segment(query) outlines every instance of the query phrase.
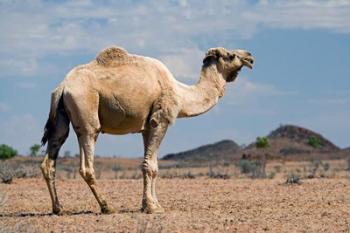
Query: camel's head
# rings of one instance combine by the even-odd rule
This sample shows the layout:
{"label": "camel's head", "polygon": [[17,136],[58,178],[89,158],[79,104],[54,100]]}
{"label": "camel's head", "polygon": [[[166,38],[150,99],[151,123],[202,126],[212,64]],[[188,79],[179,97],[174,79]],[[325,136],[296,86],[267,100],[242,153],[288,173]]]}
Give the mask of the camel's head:
{"label": "camel's head", "polygon": [[239,49],[231,51],[227,50],[224,48],[218,47],[220,48],[213,48],[209,49],[203,61],[203,66],[208,66],[212,64],[217,64],[218,69],[223,75],[226,81],[230,82],[235,80],[239,72],[244,65],[251,69],[253,68],[254,58],[248,51],[243,50]]}

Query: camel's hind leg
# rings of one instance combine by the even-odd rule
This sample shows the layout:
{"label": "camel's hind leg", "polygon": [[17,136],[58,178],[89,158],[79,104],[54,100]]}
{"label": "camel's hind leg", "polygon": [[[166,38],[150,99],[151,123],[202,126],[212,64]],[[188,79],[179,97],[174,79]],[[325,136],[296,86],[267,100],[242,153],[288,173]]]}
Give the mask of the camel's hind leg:
{"label": "camel's hind leg", "polygon": [[94,155],[95,145],[97,137],[97,133],[93,133],[95,134],[88,134],[80,135],[79,138],[79,144],[81,148],[81,162],[80,173],[83,178],[86,182],[93,193],[96,199],[100,206],[101,210],[102,213],[107,214],[113,213],[115,212],[114,208],[110,207],[107,203],[104,197],[98,192],[94,169],[93,165],[94,159]]}
{"label": "camel's hind leg", "polygon": [[55,127],[51,129],[51,133],[48,139],[48,143],[47,150],[45,157],[41,165],[41,169],[45,180],[47,184],[52,202],[52,209],[54,214],[60,214],[63,209],[59,202],[57,195],[55,184],[55,173],[56,161],[60,149],[63,144],[68,136],[69,132],[69,120],[66,114],[62,111],[58,111]]}
{"label": "camel's hind leg", "polygon": [[[99,94],[90,90],[84,89],[81,85],[77,83],[78,88],[72,87],[65,87],[64,98],[64,102],[71,121],[78,138],[80,149],[80,155],[81,159],[80,166],[80,173],[82,177],[86,182],[93,193],[100,206],[102,213],[113,213],[114,209],[108,206],[105,199],[98,190],[93,164],[94,160],[95,145],[101,126],[98,115],[99,99]],[[76,78],[77,80],[81,79]]]}

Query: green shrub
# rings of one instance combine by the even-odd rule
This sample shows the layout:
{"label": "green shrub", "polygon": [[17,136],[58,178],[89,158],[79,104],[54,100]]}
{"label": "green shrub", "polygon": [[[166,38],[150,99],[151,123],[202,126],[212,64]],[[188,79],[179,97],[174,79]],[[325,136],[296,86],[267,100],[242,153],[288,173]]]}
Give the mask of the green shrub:
{"label": "green shrub", "polygon": [[241,159],[241,161],[240,159],[236,165],[240,170],[241,173],[244,174],[248,174],[252,172],[256,169],[256,163],[253,161],[245,159]]}
{"label": "green shrub", "polygon": [[257,137],[256,142],[256,147],[259,148],[266,148],[270,146],[270,145],[269,141],[267,137]]}
{"label": "green shrub", "polygon": [[262,159],[257,160],[253,160],[241,159],[236,164],[237,167],[239,167],[242,174],[251,174],[251,177],[254,178],[266,178],[265,168],[266,166],[266,160]]}
{"label": "green shrub", "polygon": [[35,144],[31,146],[30,149],[30,156],[35,157],[37,156],[40,149],[40,145],[39,144]]}
{"label": "green shrub", "polygon": [[115,172],[122,171],[123,170],[122,166],[118,165],[119,164],[114,164],[112,168],[113,171]]}
{"label": "green shrub", "polygon": [[17,151],[11,147],[7,145],[3,144],[1,144],[0,147],[0,159],[8,159],[13,157],[17,155]]}
{"label": "green shrub", "polygon": [[321,165],[323,168],[326,173],[330,168],[330,164],[326,162],[322,163],[321,164]]}
{"label": "green shrub", "polygon": [[314,136],[310,136],[308,139],[308,144],[314,148],[319,148],[321,145],[321,141],[319,137]]}

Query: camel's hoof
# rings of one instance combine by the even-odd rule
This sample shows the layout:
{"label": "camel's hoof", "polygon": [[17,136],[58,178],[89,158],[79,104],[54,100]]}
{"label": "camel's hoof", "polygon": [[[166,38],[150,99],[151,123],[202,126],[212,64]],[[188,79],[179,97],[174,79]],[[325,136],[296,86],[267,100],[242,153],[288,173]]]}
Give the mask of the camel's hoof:
{"label": "camel's hoof", "polygon": [[162,207],[158,204],[157,206],[155,205],[148,206],[141,208],[141,211],[145,213],[149,214],[164,213],[165,211],[163,207]]}
{"label": "camel's hoof", "polygon": [[104,214],[112,214],[116,212],[116,210],[115,209],[111,207],[106,206],[102,208],[101,209],[101,213]]}
{"label": "camel's hoof", "polygon": [[62,205],[56,205],[58,206],[54,206],[53,209],[53,214],[59,215],[63,215],[64,214],[63,207]]}

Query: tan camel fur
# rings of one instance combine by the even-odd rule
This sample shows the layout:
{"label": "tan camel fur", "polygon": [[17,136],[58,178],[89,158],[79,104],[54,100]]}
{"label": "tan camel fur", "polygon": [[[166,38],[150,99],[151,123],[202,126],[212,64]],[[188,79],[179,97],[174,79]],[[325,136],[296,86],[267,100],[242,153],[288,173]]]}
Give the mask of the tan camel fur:
{"label": "tan camel fur", "polygon": [[188,86],[177,81],[161,61],[152,58],[129,54],[126,50],[118,47],[110,47],[100,52],[96,59],[87,64],[78,66],[71,70],[61,84],[52,92],[50,113],[42,140],[43,146],[48,141],[47,153],[41,165],[42,172],[47,184],[52,201],[53,213],[58,214],[63,212],[57,196],[55,184],[55,169],[56,161],[60,148],[67,138],[69,131],[69,123],[71,122],[78,139],[80,150],[80,174],[87,183],[99,203],[102,213],[113,213],[114,209],[109,205],[98,190],[93,166],[95,145],[99,133],[117,134],[142,133],[144,144],[144,160],[142,164],[143,180],[143,188],[142,211],[148,213],[164,212],[157,199],[155,185],[158,172],[157,155],[160,144],[170,124],[177,118],[197,116],[210,110],[224,94],[224,89],[227,82],[234,81],[243,66],[252,67],[254,59],[249,52],[242,50],[236,50],[230,51],[223,48],[215,48],[209,49],[204,58],[199,80],[196,85]]}

